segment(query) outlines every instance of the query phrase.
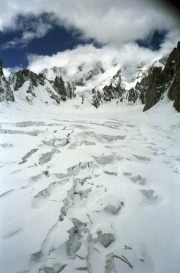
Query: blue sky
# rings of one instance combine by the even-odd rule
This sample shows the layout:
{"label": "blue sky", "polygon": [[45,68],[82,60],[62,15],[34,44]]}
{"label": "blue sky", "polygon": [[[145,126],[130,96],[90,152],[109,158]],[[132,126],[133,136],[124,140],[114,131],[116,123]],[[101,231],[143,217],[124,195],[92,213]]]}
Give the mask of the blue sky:
{"label": "blue sky", "polygon": [[44,36],[39,38],[35,38],[26,44],[17,44],[16,46],[8,47],[8,42],[12,41],[17,38],[22,38],[22,31],[16,31],[12,32],[0,33],[1,44],[5,46],[0,47],[0,55],[2,56],[3,60],[4,67],[13,67],[18,66],[27,67],[28,63],[27,56],[29,54],[51,55],[56,53],[59,51],[63,51],[67,49],[72,49],[80,42],[78,38],[73,33],[73,31],[69,30],[68,31],[64,28],[59,26],[53,26],[51,30]]}
{"label": "blue sky", "polygon": [[[2,56],[3,60],[4,67],[19,67],[26,68],[28,64],[28,60],[27,58],[28,54],[46,55],[50,56],[59,52],[64,51],[68,49],[71,50],[79,45],[92,44],[97,47],[102,46],[92,39],[87,39],[84,41],[81,37],[80,32],[72,27],[69,29],[67,29],[62,25],[47,20],[47,14],[43,14],[40,16],[42,22],[50,24],[50,28],[44,36],[36,37],[31,40],[27,42],[22,39],[24,29],[10,30],[0,32],[0,43],[1,41],[0,50],[0,56]],[[21,25],[28,29],[29,32],[34,31],[33,24],[40,22],[39,21],[39,17],[33,16],[26,16],[28,17],[22,16],[17,16],[16,21],[21,21]]]}
{"label": "blue sky", "polygon": [[[8,43],[21,38],[23,34],[23,30],[10,31],[3,33],[2,31],[0,34],[1,45],[0,49],[0,53],[3,57],[3,61],[4,67],[19,67],[26,68],[28,64],[27,54],[47,55],[50,56],[60,51],[60,52],[64,51],[68,49],[71,50],[77,46],[80,45],[92,44],[96,47],[101,47],[101,45],[91,39],[83,41],[77,31],[73,29],[68,30],[62,26],[57,25],[53,25],[51,29],[47,33],[45,36],[34,39],[27,44],[19,43],[17,45],[11,46]],[[153,50],[158,50],[165,37],[166,32],[162,31],[154,30],[147,38],[143,39],[137,39],[136,42],[139,46],[150,48]],[[24,22],[26,19],[24,17]]]}
{"label": "blue sky", "polygon": [[[0,57],[3,61],[4,67],[12,71],[15,69],[33,67],[32,62],[39,57],[43,62],[43,57],[52,57],[52,64],[55,64],[56,55],[63,52],[72,51],[81,46],[88,55],[89,45],[93,45],[93,48],[97,49],[106,47],[120,49],[127,44],[136,44],[141,48],[147,48],[151,51],[163,51],[164,53],[174,47],[180,38],[180,27],[179,14],[168,5],[160,1],[128,0],[95,0],[61,0],[57,1],[53,0],[33,0],[29,2],[22,0],[7,0],[1,5],[0,16]],[[59,58],[56,66],[61,66]]]}

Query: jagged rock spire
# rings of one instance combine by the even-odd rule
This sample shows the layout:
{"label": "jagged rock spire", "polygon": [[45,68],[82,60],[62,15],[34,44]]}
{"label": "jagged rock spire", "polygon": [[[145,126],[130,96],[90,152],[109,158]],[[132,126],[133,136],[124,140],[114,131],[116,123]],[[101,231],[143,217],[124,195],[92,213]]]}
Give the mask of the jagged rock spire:
{"label": "jagged rock spire", "polygon": [[10,84],[6,79],[4,76],[2,65],[2,59],[0,59],[0,102],[5,101],[14,101],[14,96],[10,86]]}
{"label": "jagged rock spire", "polygon": [[0,59],[0,76],[4,76],[2,66],[3,66],[2,59]]}

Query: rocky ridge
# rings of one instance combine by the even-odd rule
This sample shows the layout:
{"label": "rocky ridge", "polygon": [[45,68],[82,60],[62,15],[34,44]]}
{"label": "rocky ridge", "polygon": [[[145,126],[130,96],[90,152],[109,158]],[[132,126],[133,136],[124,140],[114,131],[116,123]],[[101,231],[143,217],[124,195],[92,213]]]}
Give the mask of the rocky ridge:
{"label": "rocky ridge", "polygon": [[9,81],[7,81],[4,75],[2,67],[2,61],[0,58],[0,102],[5,101],[14,101],[14,96],[12,90],[11,90]]}
{"label": "rocky ridge", "polygon": [[[15,96],[20,96],[18,93],[22,93],[21,98],[28,102],[29,103],[33,103],[34,99],[38,97],[40,97],[40,89],[42,90],[45,96],[41,96],[41,100],[46,104],[50,101],[59,105],[60,101],[64,101],[68,98],[72,98],[76,95],[74,94],[75,86],[68,82],[66,84],[63,80],[62,77],[56,77],[53,82],[53,80],[49,80],[41,73],[37,74],[29,70],[25,69],[17,72],[9,76],[8,80],[7,80],[10,84]],[[22,89],[22,92],[19,91]]]}
{"label": "rocky ridge", "polygon": [[[121,101],[121,102],[125,100],[134,103],[139,101],[140,103],[145,104],[143,111],[147,110],[154,106],[162,97],[165,91],[169,89],[168,94],[168,98],[174,101],[174,106],[177,111],[180,111],[180,48],[180,41],[177,46],[170,54],[167,60],[163,59],[161,61],[164,66],[155,66],[158,64],[154,63],[146,72],[145,70],[143,74],[137,82],[136,85],[128,90],[123,89],[121,78],[121,71],[119,71],[113,78],[110,84],[105,86],[101,91],[95,91],[95,88],[92,92],[93,96],[92,104],[96,107],[98,107],[102,101],[110,101],[115,98]],[[139,76],[137,73],[137,79]]]}
{"label": "rocky ridge", "polygon": [[[80,98],[80,103],[83,103],[86,96],[89,96],[89,100],[92,105],[97,108],[103,103],[116,99],[118,103],[124,102],[129,103],[137,103],[144,104],[144,111],[148,110],[158,102],[167,90],[168,98],[174,101],[174,106],[177,111],[180,111],[180,41],[177,46],[170,54],[168,58],[164,58],[152,64],[149,68],[145,69],[144,62],[137,67],[136,77],[129,80],[134,81],[134,85],[128,89],[124,82],[124,72],[127,68],[117,68],[116,73],[107,80],[106,78],[106,72],[102,64],[97,64],[93,65],[93,68],[85,69],[83,64],[78,66],[75,76],[68,75],[68,67],[54,67],[51,69],[44,69],[40,75],[26,69],[22,70],[10,75],[8,79],[5,79],[2,69],[2,60],[0,63],[0,101],[14,101],[16,97],[20,96],[19,93],[21,93],[21,98],[32,104],[36,97],[40,97],[40,100],[45,103],[52,102],[58,104],[62,101],[66,101],[67,99],[71,99],[76,96],[75,91]],[[24,87],[22,92],[18,91],[23,87]],[[86,95],[84,95],[84,91],[88,91]]]}

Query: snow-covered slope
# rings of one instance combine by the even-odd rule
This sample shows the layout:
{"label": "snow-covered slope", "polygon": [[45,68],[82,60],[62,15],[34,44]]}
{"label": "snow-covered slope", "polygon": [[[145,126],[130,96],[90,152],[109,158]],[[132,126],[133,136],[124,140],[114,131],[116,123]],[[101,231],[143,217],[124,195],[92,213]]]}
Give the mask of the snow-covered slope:
{"label": "snow-covered slope", "polygon": [[179,122],[180,115],[172,107],[172,103],[165,99],[146,113],[142,113],[142,106],[114,106],[107,103],[97,110],[92,106],[81,104],[77,110],[76,99],[61,103],[61,107],[42,104],[40,108],[38,104],[30,105],[21,100],[12,104],[3,103],[1,108],[0,135],[0,172],[1,244],[1,254],[0,271],[7,273],[38,273],[61,272],[65,273],[86,272],[96,273],[103,272],[163,273],[178,272],[180,267],[180,238],[179,234],[180,226],[179,210],[180,206],[180,158],[179,149],[180,145]]}
{"label": "snow-covered slope", "polygon": [[[78,60],[72,61],[61,67],[53,67],[49,69],[45,69],[38,74],[26,69],[17,72],[11,75],[5,80],[9,87],[4,86],[4,92],[1,87],[1,100],[10,100],[7,94],[12,93],[16,100],[24,100],[29,103],[33,104],[37,102],[45,104],[61,104],[61,102],[75,97],[79,98],[79,104],[84,103],[85,100],[97,108],[104,103],[116,100],[117,103],[122,102],[127,104],[132,103],[145,104],[144,110],[148,110],[161,99],[162,95],[170,86],[174,80],[180,67],[179,52],[180,54],[180,42],[177,46],[170,54],[169,57],[164,57],[158,60],[153,59],[148,61],[139,63],[137,61],[133,64],[122,65],[118,60],[118,58],[98,61],[92,60],[88,58],[82,62],[82,60]],[[168,98],[176,100],[175,107],[179,112],[179,106],[178,97],[173,95],[168,94]]]}
{"label": "snow-covered slope", "polygon": [[[60,76],[67,81],[72,81],[76,87],[76,95],[90,101],[97,109],[102,103],[116,99],[118,104],[119,102],[145,104],[144,110],[147,110],[160,100],[162,95],[170,85],[172,80],[178,70],[180,65],[179,58],[180,47],[178,43],[177,47],[169,55],[157,60],[152,59],[148,61],[139,63],[137,62],[132,65],[122,65],[115,59],[108,62],[103,62],[94,63],[90,62],[78,63],[73,61],[64,67],[54,67],[51,69],[45,69],[42,73],[46,78],[52,81],[54,80],[56,76]],[[172,62],[174,62],[174,67],[172,70]],[[177,111],[180,108],[176,107]]]}
{"label": "snow-covered slope", "polygon": [[[73,81],[77,86],[76,93],[81,90],[82,85],[83,89],[87,89],[91,91],[93,88],[97,88],[100,90],[105,86],[111,84],[117,85],[117,80],[121,79],[121,83],[123,88],[127,90],[132,87],[134,87],[138,79],[140,81],[144,75],[142,71],[146,71],[151,66],[151,62],[147,63],[138,64],[133,66],[121,66],[120,64],[111,62],[113,63],[81,64],[75,66],[72,64],[67,65],[69,66],[63,67],[54,67],[50,69],[45,69],[41,72],[46,78],[50,80],[54,80],[56,76],[60,76],[66,81]],[[157,66],[160,66],[158,62],[157,61]],[[115,81],[114,76],[116,79]]]}
{"label": "snow-covered slope", "polygon": [[[71,63],[66,67],[47,69],[38,75],[28,70],[21,70],[5,79],[0,62],[0,205],[0,243],[1,247],[0,262],[0,273],[73,273],[83,271],[91,273],[131,272],[136,273],[178,273],[180,266],[180,238],[179,234],[180,226],[180,163],[180,114],[174,110],[180,111],[180,42],[168,58],[152,63],[142,63],[135,66],[122,66],[116,63],[82,63],[75,66]],[[148,110],[144,114],[143,109]]]}

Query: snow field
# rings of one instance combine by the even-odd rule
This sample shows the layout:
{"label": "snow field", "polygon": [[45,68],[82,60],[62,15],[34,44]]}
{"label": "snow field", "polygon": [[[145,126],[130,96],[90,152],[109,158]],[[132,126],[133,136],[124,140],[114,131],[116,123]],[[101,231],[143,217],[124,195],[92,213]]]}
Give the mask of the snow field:
{"label": "snow field", "polygon": [[127,107],[127,106],[116,107],[106,104],[96,111],[92,108],[85,105],[78,105],[74,102],[66,102],[70,106],[52,107],[44,106],[40,109],[38,105],[31,106],[18,102],[13,105],[3,105],[0,126],[0,187],[1,257],[0,268],[2,272],[11,273],[39,273],[57,272],[70,273],[81,271],[96,273],[102,272],[167,273],[177,273],[180,266],[179,258],[180,254],[179,240],[180,220],[179,216],[180,200],[180,149],[179,116],[172,107],[171,103],[162,102],[145,113],[141,113],[142,106]]}

